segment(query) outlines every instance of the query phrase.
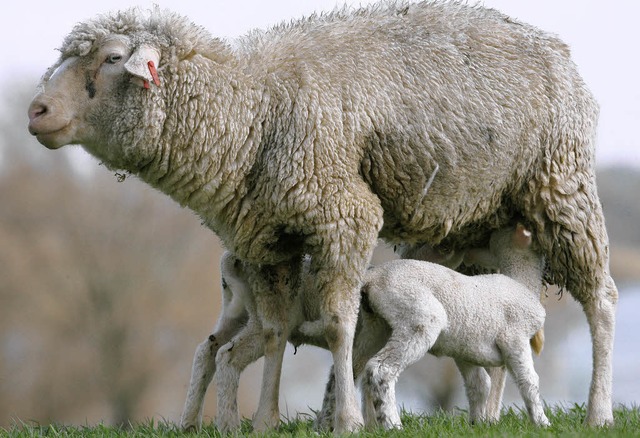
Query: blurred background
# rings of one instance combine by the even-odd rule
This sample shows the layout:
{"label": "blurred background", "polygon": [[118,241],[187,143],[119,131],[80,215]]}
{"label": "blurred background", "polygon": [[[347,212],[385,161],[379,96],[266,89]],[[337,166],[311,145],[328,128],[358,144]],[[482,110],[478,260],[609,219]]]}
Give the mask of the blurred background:
{"label": "blurred background", "polygon": [[[26,111],[39,77],[56,58],[55,49],[75,23],[107,10],[94,2],[64,1],[56,2],[16,2],[5,6],[0,35],[6,55],[0,65],[0,428],[15,422],[93,424],[121,424],[153,418],[178,421],[184,400],[195,348],[209,333],[219,312],[220,293],[218,264],[222,249],[216,237],[202,226],[196,216],[134,178],[110,172],[76,146],[49,152],[28,135]],[[488,0],[483,3],[555,33],[570,44],[580,71],[602,105],[598,144],[598,183],[611,241],[611,270],[620,290],[614,358],[614,403],[640,403],[639,349],[640,267],[640,156],[635,129],[640,119],[640,92],[637,85],[639,29],[635,25],[640,5],[632,1],[528,1]],[[546,343],[542,356],[535,359],[544,400],[551,403],[586,402],[591,370],[591,347],[585,316],[568,293],[561,297],[551,291],[547,301]],[[254,27],[264,27],[314,11],[328,10],[343,2],[326,0],[260,2],[253,0],[196,2],[169,0],[153,2],[182,12],[223,38],[232,38]],[[406,408],[416,412],[467,407],[460,378],[452,360],[427,357],[406,371],[400,378],[398,400]],[[320,408],[330,353],[311,347],[300,347],[296,353],[287,348],[281,397],[282,414],[290,417]],[[247,369],[241,381],[241,413],[250,418],[257,404],[261,372],[261,360]],[[212,387],[206,399],[206,422],[215,417],[215,391]],[[108,8],[115,9],[136,4],[148,7],[152,2],[113,0]],[[504,402],[522,404],[514,386],[509,381]],[[382,243],[374,256],[377,262],[393,255]]]}

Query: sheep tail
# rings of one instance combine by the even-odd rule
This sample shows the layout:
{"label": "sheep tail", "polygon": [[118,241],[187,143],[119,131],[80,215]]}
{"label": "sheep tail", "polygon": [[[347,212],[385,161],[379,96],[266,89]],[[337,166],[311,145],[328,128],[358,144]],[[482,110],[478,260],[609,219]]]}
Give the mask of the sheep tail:
{"label": "sheep tail", "polygon": [[532,338],[530,340],[530,344],[534,353],[537,355],[541,355],[540,354],[543,349],[545,337],[544,334],[544,330],[542,327],[540,330],[536,332]]}

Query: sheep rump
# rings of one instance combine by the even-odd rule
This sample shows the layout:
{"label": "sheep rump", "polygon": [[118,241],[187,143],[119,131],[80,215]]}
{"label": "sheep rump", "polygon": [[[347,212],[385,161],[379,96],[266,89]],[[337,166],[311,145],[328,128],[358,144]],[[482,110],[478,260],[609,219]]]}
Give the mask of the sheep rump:
{"label": "sheep rump", "polygon": [[[608,271],[608,241],[594,178],[594,142],[598,108],[569,57],[568,47],[555,37],[493,10],[451,2],[407,2],[397,1],[355,10],[344,9],[248,35],[233,48],[184,18],[156,9],[145,15],[131,9],[77,25],[62,44],[60,60],[46,74],[30,108],[30,131],[49,148],[78,142],[109,167],[128,170],[196,212],[234,254],[256,267],[252,281],[265,334],[273,343],[266,345],[265,377],[278,383],[279,361],[290,327],[279,325],[288,303],[283,282],[302,253],[311,254],[316,290],[322,296],[328,343],[336,361],[336,431],[354,430],[362,420],[353,403],[354,395],[350,361],[360,280],[379,236],[391,241],[454,249],[485,245],[491,230],[502,226],[518,215],[533,232],[549,265],[547,281],[566,287],[585,309],[594,341],[594,366],[587,421],[592,424],[611,423],[611,353],[617,291]],[[157,55],[160,86],[140,87],[149,77],[114,61],[106,49],[119,51],[123,63],[144,51]],[[264,424],[278,422],[276,411],[257,415]]]}

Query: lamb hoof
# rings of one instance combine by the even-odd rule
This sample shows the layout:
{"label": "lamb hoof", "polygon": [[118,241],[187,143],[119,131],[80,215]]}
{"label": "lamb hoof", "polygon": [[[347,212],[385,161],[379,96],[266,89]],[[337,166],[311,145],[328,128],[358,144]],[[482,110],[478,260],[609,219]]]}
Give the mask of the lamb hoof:
{"label": "lamb hoof", "polygon": [[185,433],[197,433],[198,431],[198,427],[197,429],[196,425],[190,424],[192,425],[181,425],[181,430]]}
{"label": "lamb hoof", "polygon": [[386,422],[381,424],[381,427],[386,430],[401,430],[403,427],[401,423],[399,421],[398,423],[394,422]]}
{"label": "lamb hoof", "polygon": [[585,420],[585,424],[592,427],[606,427],[614,425],[614,421],[612,413],[601,413],[600,415],[596,414],[590,415],[588,414]]}
{"label": "lamb hoof", "polygon": [[547,418],[547,417],[543,415],[542,417],[537,419],[535,423],[536,423],[537,426],[542,427],[549,427],[551,424]]}
{"label": "lamb hoof", "polygon": [[190,415],[184,412],[180,420],[180,426],[181,430],[185,432],[192,433],[198,432],[201,427],[201,421],[198,416]]}
{"label": "lamb hoof", "polygon": [[320,413],[314,422],[313,427],[314,431],[319,432],[333,432],[333,415],[323,415]]}
{"label": "lamb hoof", "polygon": [[255,417],[252,422],[254,432],[265,432],[276,429],[280,424],[279,415],[273,415],[265,418],[259,418]]}

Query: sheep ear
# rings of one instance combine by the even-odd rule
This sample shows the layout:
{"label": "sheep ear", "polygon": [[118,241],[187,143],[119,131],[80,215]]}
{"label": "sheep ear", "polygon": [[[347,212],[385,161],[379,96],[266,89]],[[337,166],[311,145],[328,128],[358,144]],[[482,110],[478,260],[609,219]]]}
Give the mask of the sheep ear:
{"label": "sheep ear", "polygon": [[467,265],[475,265],[486,269],[493,270],[498,270],[499,268],[498,259],[490,252],[488,248],[473,248],[466,251],[464,255],[464,263]]}
{"label": "sheep ear", "polygon": [[138,83],[145,88],[149,88],[149,84],[152,82],[157,86],[161,85],[156,70],[159,64],[160,54],[158,50],[151,46],[147,45],[140,45],[132,54],[124,66],[127,71],[132,74]]}
{"label": "sheep ear", "polygon": [[516,226],[514,233],[512,237],[514,246],[524,249],[529,247],[532,242],[532,233],[521,224],[519,222]]}

